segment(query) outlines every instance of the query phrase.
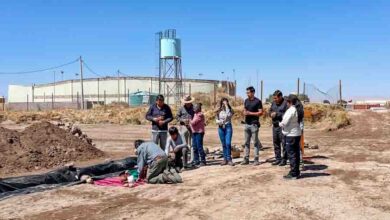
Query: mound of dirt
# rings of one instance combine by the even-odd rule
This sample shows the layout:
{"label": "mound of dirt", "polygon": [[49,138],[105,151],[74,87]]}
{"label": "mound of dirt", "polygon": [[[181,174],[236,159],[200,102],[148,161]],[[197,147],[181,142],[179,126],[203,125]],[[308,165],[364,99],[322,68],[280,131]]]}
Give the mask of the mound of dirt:
{"label": "mound of dirt", "polygon": [[24,131],[20,132],[0,127],[0,174],[10,174],[19,172],[23,172],[45,168],[51,168],[63,165],[72,161],[80,161],[98,158],[104,156],[103,152],[93,146],[92,144],[73,135],[69,132],[54,125],[48,122],[40,122],[27,127]]}

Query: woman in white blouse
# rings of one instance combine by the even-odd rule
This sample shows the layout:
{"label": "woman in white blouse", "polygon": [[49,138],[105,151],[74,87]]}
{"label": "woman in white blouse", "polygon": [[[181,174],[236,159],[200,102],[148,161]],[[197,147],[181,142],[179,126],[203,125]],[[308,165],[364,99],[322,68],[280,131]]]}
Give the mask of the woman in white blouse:
{"label": "woman in white blouse", "polygon": [[290,171],[287,175],[283,177],[286,179],[298,179],[300,176],[300,172],[299,168],[300,162],[300,140],[302,131],[300,125],[302,121],[302,118],[298,112],[295,106],[298,101],[298,97],[295,95],[291,95],[287,97],[287,101],[288,108],[286,112],[283,117],[283,120],[279,124],[282,129],[282,133],[286,136],[286,141],[285,145],[290,163]]}
{"label": "woman in white blouse", "polygon": [[231,119],[234,113],[233,109],[231,107],[227,98],[222,98],[220,102],[220,105],[216,115],[216,122],[219,127],[218,132],[222,146],[223,150],[223,157],[224,159],[221,165],[227,165],[234,166],[234,163],[232,162],[231,151],[232,146],[231,145],[233,130]]}

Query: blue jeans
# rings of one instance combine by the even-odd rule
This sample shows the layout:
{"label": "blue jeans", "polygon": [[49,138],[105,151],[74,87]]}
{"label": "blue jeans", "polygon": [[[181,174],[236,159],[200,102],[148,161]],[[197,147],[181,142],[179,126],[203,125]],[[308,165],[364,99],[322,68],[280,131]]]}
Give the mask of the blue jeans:
{"label": "blue jeans", "polygon": [[193,162],[198,165],[201,159],[201,162],[206,162],[206,156],[203,147],[203,141],[204,133],[193,133],[192,136],[192,145],[194,154],[194,158]]}
{"label": "blue jeans", "polygon": [[227,124],[223,127],[219,127],[218,130],[218,132],[223,149],[223,154],[224,160],[229,161],[233,160],[232,159],[231,154],[231,147],[232,149],[231,142],[233,133],[233,129],[231,123]]}

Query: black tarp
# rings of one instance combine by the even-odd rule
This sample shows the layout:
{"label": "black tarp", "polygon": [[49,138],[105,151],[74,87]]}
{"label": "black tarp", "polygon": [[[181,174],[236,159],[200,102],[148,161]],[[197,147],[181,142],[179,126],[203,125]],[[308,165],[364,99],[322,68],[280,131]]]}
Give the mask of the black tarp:
{"label": "black tarp", "polygon": [[104,163],[91,166],[78,168],[79,167],[64,167],[44,174],[15,177],[0,179],[0,200],[11,197],[15,195],[25,194],[47,190],[62,186],[67,186],[82,183],[79,178],[83,175],[88,175],[95,179],[104,178],[110,176],[114,176],[123,171],[134,168],[136,165],[136,157],[130,157],[123,159]]}

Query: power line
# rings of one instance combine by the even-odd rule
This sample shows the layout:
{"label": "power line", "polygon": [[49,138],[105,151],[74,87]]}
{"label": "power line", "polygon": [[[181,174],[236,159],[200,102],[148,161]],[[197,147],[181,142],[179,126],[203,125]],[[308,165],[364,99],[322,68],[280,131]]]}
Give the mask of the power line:
{"label": "power line", "polygon": [[124,76],[129,77],[131,76],[128,74],[126,74],[118,70],[119,73]]}
{"label": "power line", "polygon": [[87,63],[86,64],[85,60],[83,60],[83,63],[88,70],[95,75],[100,77],[104,77],[103,76],[97,73],[89,67]]}
{"label": "power line", "polygon": [[47,68],[35,70],[28,71],[12,72],[0,72],[0,75],[20,75],[33,73],[42,72],[46,71],[60,68],[65,66],[70,65],[79,61],[79,58],[76,59],[76,60],[60,65]]}

